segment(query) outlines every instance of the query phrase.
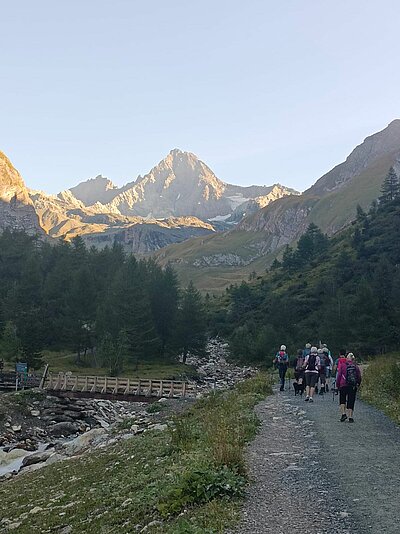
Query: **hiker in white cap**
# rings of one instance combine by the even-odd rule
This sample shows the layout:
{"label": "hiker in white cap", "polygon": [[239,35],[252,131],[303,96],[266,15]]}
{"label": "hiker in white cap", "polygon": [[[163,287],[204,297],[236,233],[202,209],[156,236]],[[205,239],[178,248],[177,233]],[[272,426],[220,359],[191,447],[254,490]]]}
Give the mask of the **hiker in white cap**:
{"label": "hiker in white cap", "polygon": [[289,365],[289,357],[286,351],[286,345],[281,345],[280,350],[276,354],[273,362],[275,366],[279,371],[280,385],[280,391],[284,391],[285,380],[285,376]]}

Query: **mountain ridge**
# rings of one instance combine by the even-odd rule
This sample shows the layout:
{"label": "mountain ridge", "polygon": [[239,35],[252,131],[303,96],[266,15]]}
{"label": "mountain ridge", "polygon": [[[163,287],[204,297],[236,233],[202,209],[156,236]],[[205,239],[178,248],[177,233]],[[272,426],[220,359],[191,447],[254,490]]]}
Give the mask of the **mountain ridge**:
{"label": "mountain ridge", "polygon": [[[101,248],[116,241],[123,244],[127,251],[139,254],[145,254],[176,242],[180,242],[194,236],[203,236],[228,226],[223,221],[231,215],[235,207],[262,193],[256,202],[267,203],[295,191],[280,185],[264,186],[253,185],[244,187],[228,184],[216,177],[209,167],[192,153],[174,149],[143,177],[139,176],[133,181],[119,187],[106,177],[99,175],[55,195],[29,189],[8,158],[3,153],[0,180],[2,196],[0,226],[26,230],[32,233],[70,240],[80,234],[88,244]],[[18,199],[19,212],[12,207]]]}
{"label": "mountain ridge", "polygon": [[185,243],[171,246],[155,255],[162,264],[172,263],[185,282],[192,278],[203,290],[220,290],[231,283],[247,277],[253,271],[264,271],[285,246],[296,242],[312,221],[330,236],[348,225],[355,216],[358,203],[365,209],[378,197],[382,182],[391,166],[400,172],[400,119],[395,119],[384,129],[368,137],[350,153],[346,160],[326,173],[301,195],[284,197],[245,217],[234,228],[219,235],[209,236],[206,240],[192,239]]}
{"label": "mountain ridge", "polygon": [[[248,186],[241,186],[230,184],[219,179],[209,167],[193,153],[183,151],[179,149],[172,149],[169,154],[156,165],[144,176],[139,175],[135,181],[126,184],[120,188],[113,187],[105,193],[100,191],[98,199],[90,198],[103,204],[107,211],[124,215],[161,218],[173,216],[195,216],[203,220],[224,216],[230,216],[239,205],[255,197],[268,196],[274,188],[280,188],[280,196],[299,193],[295,190],[276,183],[271,186],[254,185]],[[87,194],[82,194],[94,179],[82,182],[69,190],[77,199],[83,201],[88,208]],[[108,201],[104,203],[101,199],[102,195],[107,197]]]}

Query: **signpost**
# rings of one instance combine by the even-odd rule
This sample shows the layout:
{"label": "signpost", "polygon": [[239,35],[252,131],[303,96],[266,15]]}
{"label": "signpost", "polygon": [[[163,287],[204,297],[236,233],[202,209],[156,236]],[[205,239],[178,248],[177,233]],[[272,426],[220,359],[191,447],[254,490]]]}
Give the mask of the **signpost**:
{"label": "signpost", "polygon": [[27,380],[28,372],[28,364],[23,362],[17,362],[15,366],[16,372],[16,390],[17,392],[18,388],[21,384],[23,389]]}

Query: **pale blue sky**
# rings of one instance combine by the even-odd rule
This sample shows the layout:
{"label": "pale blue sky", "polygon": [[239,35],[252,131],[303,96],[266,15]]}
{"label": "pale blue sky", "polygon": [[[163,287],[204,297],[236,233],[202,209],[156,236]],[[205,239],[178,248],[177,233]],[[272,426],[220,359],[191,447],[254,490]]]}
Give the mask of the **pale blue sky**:
{"label": "pale blue sky", "polygon": [[56,192],[102,172],[119,185],[146,172],[175,147],[194,152],[225,181],[242,184],[279,182],[302,190],[343,159],[356,144],[400,115],[400,2],[396,0],[200,0],[193,2],[186,0],[17,0],[1,4],[0,35],[0,146],[22,174],[28,186]]}

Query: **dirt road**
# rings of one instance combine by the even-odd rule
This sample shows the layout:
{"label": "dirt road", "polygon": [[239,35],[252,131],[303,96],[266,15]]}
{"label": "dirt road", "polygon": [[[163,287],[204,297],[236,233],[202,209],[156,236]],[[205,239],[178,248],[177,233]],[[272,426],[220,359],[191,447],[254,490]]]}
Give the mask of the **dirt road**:
{"label": "dirt road", "polygon": [[262,423],[259,434],[248,447],[248,464],[254,484],[250,487],[243,511],[242,521],[234,532],[242,534],[282,533],[301,532],[305,534],[335,533],[340,534],[400,534],[400,429],[379,411],[357,400],[354,413],[355,423],[340,422],[337,400],[333,401],[332,395],[318,396],[313,404],[304,402],[304,397],[294,396],[294,392],[286,390],[283,394],[277,391],[256,408]]}

